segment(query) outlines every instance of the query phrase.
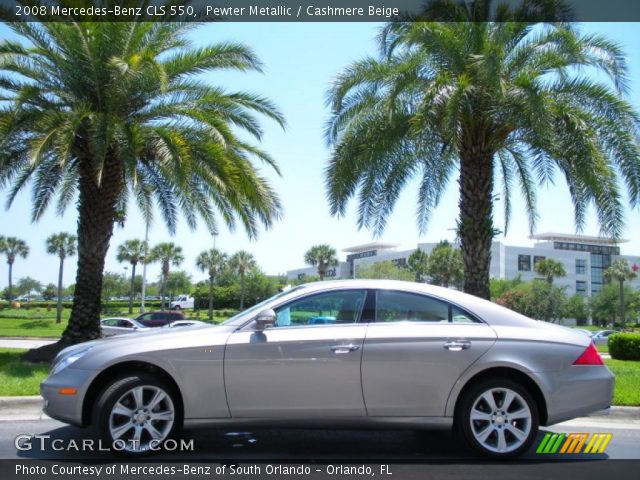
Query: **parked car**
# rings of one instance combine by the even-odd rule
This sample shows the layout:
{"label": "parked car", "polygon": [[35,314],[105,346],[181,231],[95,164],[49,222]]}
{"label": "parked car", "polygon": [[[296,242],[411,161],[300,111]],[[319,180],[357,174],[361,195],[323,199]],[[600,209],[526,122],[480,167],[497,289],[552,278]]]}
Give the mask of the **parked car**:
{"label": "parked car", "polygon": [[113,318],[105,318],[100,321],[102,336],[105,337],[116,335],[138,332],[148,330],[148,328],[137,321],[132,319],[126,318],[115,317]]}
{"label": "parked car", "polygon": [[147,312],[138,316],[135,320],[147,327],[161,327],[172,322],[185,319],[184,315],[180,312],[176,311],[154,311],[152,312]]}
{"label": "parked car", "polygon": [[593,332],[589,330],[577,328],[575,330],[584,334],[588,336],[588,337],[592,337]]}
{"label": "parked car", "polygon": [[[533,320],[493,303],[456,291],[420,283],[379,280],[345,280],[313,283],[292,288],[242,312],[219,325],[199,328],[164,328],[144,334],[144,342],[130,335],[78,344],[61,351],[54,361],[49,376],[41,385],[45,414],[72,425],[93,425],[109,445],[117,439],[126,453],[137,455],[148,453],[184,426],[238,427],[251,425],[272,426],[382,427],[433,429],[453,428],[468,444],[489,457],[509,458],[529,450],[541,425],[547,426],[610,407],[615,381],[590,339],[579,331],[545,322]],[[61,395],[61,389],[75,389],[76,395]],[[316,323],[318,317],[336,321]]]}
{"label": "parked car", "polygon": [[601,345],[605,344],[606,345],[608,341],[608,337],[611,335],[619,332],[615,330],[601,330],[593,333],[592,338],[593,342],[597,345]]}
{"label": "parked car", "polygon": [[194,309],[194,298],[188,295],[184,294],[183,295],[179,295],[175,301],[171,302],[170,307],[172,309],[179,309],[183,310],[186,309]]}
{"label": "parked car", "polygon": [[201,321],[195,320],[177,320],[179,321],[175,321],[163,326],[162,328],[187,327],[194,326],[209,326],[212,324]]}

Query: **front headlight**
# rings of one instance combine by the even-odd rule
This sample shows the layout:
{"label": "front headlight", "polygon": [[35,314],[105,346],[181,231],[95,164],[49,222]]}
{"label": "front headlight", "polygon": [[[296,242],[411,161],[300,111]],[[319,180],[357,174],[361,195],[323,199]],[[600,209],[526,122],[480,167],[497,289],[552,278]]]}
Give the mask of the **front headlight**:
{"label": "front headlight", "polygon": [[92,349],[92,347],[87,347],[87,348],[80,350],[62,358],[60,361],[56,362],[53,366],[50,374],[54,375],[58,373],[79,359]]}

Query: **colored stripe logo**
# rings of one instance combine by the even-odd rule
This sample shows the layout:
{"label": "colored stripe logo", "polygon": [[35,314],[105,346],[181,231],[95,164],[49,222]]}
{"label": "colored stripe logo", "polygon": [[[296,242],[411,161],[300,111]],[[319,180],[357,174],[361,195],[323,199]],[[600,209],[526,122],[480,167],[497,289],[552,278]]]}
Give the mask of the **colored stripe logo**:
{"label": "colored stripe logo", "polygon": [[589,454],[603,454],[613,435],[610,433],[595,433],[590,435],[589,433],[571,433],[567,434],[561,433],[546,433],[536,451],[537,454],[576,454],[580,453]]}

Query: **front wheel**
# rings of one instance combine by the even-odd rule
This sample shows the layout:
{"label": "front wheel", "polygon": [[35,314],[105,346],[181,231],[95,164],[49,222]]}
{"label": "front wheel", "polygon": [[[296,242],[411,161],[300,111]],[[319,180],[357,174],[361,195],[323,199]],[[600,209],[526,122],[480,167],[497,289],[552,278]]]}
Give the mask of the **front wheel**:
{"label": "front wheel", "polygon": [[181,424],[181,413],[171,388],[161,381],[151,375],[141,373],[128,375],[115,380],[104,389],[94,407],[94,423],[97,427],[101,436],[109,443],[110,448],[127,455],[142,455],[161,448],[164,441],[176,433]]}
{"label": "front wheel", "polygon": [[475,385],[465,393],[457,410],[455,420],[457,430],[471,447],[483,454],[495,458],[509,458],[517,456],[523,453],[530,447],[538,432],[539,420],[536,404],[529,392],[517,383],[507,379],[486,380]]}

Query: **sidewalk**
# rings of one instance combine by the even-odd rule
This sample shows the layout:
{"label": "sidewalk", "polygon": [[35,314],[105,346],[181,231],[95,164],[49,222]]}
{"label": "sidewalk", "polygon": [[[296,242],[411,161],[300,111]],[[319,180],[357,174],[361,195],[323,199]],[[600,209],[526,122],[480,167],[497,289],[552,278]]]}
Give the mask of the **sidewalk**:
{"label": "sidewalk", "polygon": [[32,338],[2,337],[0,339],[0,347],[3,348],[29,349],[38,348],[42,346],[54,343],[59,339]]}

